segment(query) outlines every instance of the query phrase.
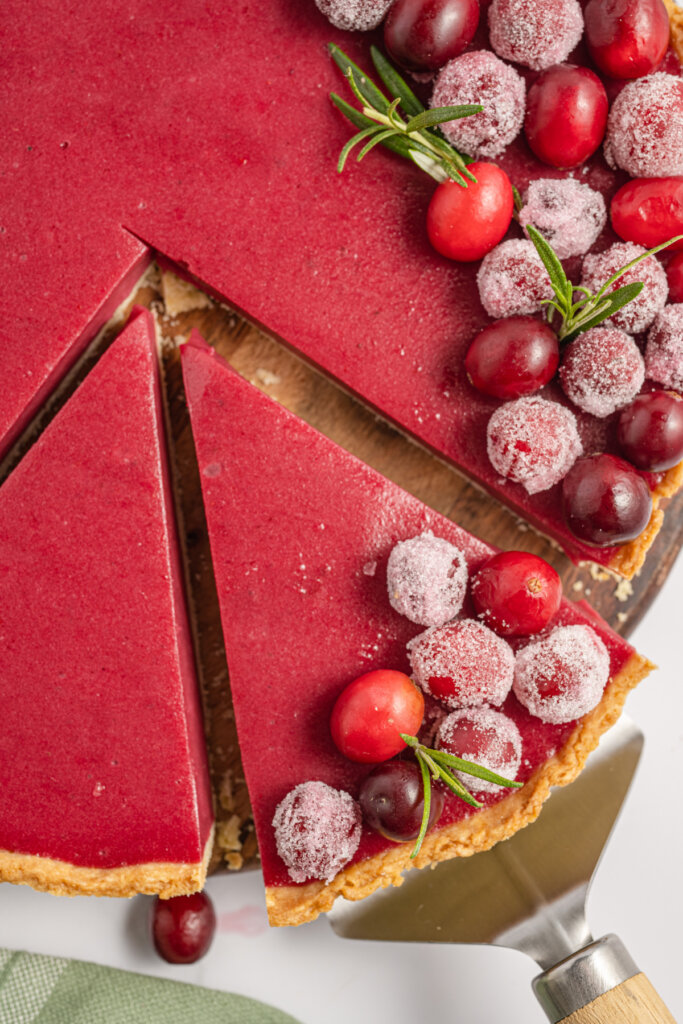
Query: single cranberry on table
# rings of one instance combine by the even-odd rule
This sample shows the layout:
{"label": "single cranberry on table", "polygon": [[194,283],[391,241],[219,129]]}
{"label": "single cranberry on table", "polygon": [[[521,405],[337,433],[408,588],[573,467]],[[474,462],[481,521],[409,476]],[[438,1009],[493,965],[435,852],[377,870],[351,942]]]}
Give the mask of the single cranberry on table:
{"label": "single cranberry on table", "polygon": [[[424,787],[421,772],[416,763],[412,761],[393,760],[377,766],[363,781],[359,794],[359,802],[366,824],[386,838],[398,842],[408,842],[418,837],[424,811]],[[444,796],[441,790],[432,786],[428,829],[438,822],[444,807]]]}
{"label": "single cranberry on table", "polygon": [[627,83],[613,102],[609,114],[604,150],[605,157],[610,166],[620,168],[634,178],[653,178],[679,175],[683,166],[683,79],[668,73],[657,73]]}
{"label": "single cranberry on table", "polygon": [[636,538],[648,524],[652,510],[652,495],[646,482],[628,462],[615,456],[604,453],[587,456],[578,460],[563,480],[562,497],[564,518],[569,528],[576,537],[588,544],[596,546],[609,546],[621,544]]}
{"label": "single cranberry on table", "polygon": [[330,724],[333,741],[342,754],[351,760],[364,763],[375,763],[387,760],[405,748],[405,743],[399,734],[415,735],[419,730],[424,716],[424,699],[422,693],[406,674],[392,670],[375,670],[358,677],[341,692],[333,708]]}
{"label": "single cranberry on table", "polygon": [[[629,181],[618,190],[612,200],[610,213],[613,230],[624,240],[637,243],[649,250],[683,233],[683,176],[658,178],[640,178]],[[668,247],[666,251],[672,252],[683,249],[683,239]]]}
{"label": "single cranberry on table", "polygon": [[634,79],[651,73],[660,65],[667,51],[670,35],[669,15],[662,0],[590,0],[584,11],[585,28],[589,51],[593,60],[600,70],[611,77],[619,79]]}
{"label": "single cranberry on table", "polygon": [[384,29],[384,42],[390,57],[404,69],[419,72],[437,70],[464,51],[471,41],[477,29],[480,13],[478,0],[395,0],[386,19]]}
{"label": "single cranberry on table", "polygon": [[514,205],[511,182],[505,172],[497,165],[486,162],[475,162],[468,167],[477,180],[476,184],[469,181],[466,188],[450,180],[438,185],[429,204],[427,215],[427,233],[432,246],[441,254],[453,260],[468,262],[479,260],[497,245],[506,233],[512,219]]}
{"label": "single cranberry on table", "polygon": [[551,166],[564,169],[575,167],[587,160],[599,147],[605,135],[608,113],[608,100],[604,86],[596,74],[584,67],[566,64],[553,66],[541,74],[528,91],[525,132],[530,147],[538,158]]}
{"label": "single cranberry on table", "polygon": [[490,628],[502,636],[509,637],[528,636],[539,632],[546,627],[559,609],[562,597],[562,584],[559,576],[553,567],[543,559],[529,552],[517,551],[500,552],[487,561],[472,578],[471,594],[477,616]]}
{"label": "single cranberry on table", "polygon": [[624,455],[635,466],[643,471],[660,472],[673,467],[683,460],[683,396],[671,392],[658,390],[639,395],[634,402],[621,412],[618,423],[618,441]]}
{"label": "single cranberry on table", "polygon": [[194,894],[174,897],[167,899],[156,897],[153,905],[151,926],[154,944],[158,953],[164,960],[174,964],[187,964],[196,962],[208,951],[214,936],[216,920],[212,901],[204,891]]}
{"label": "single cranberry on table", "polygon": [[559,362],[559,343],[556,335],[548,325],[534,318],[521,316],[498,320],[485,328],[475,337],[465,356],[465,368],[469,379],[473,386],[483,393],[502,399],[514,399],[537,391],[550,381],[556,372]]}
{"label": "single cranberry on table", "polygon": [[683,303],[683,252],[674,256],[667,264],[666,271],[669,290],[669,299],[672,304],[679,304]]}

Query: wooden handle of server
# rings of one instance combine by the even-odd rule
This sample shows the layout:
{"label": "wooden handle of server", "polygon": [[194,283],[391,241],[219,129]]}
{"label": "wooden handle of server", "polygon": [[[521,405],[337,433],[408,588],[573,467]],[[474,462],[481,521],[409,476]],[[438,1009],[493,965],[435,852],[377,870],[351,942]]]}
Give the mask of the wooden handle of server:
{"label": "wooden handle of server", "polygon": [[639,973],[602,995],[564,1019],[562,1024],[676,1024],[675,1020],[647,978],[643,973]]}

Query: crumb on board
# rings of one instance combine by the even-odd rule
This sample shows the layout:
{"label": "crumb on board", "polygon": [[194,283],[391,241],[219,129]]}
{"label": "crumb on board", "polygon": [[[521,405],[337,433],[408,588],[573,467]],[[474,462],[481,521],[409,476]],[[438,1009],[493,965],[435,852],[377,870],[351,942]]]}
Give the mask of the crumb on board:
{"label": "crumb on board", "polygon": [[584,587],[583,581],[577,579],[572,586],[573,591],[578,592],[582,591]]}
{"label": "crumb on board", "polygon": [[254,373],[254,383],[258,383],[264,387],[269,387],[277,385],[281,382],[281,377],[265,368],[258,367]]}
{"label": "crumb on board", "polygon": [[623,624],[628,618],[628,613],[621,611],[617,613],[617,619],[620,624]]}
{"label": "crumb on board", "polygon": [[218,799],[221,807],[228,811],[235,811],[234,787],[232,773],[231,771],[227,771],[223,777],[218,794]]}
{"label": "crumb on board", "polygon": [[630,581],[626,579],[621,579],[617,585],[614,592],[614,596],[618,601],[623,602],[627,601],[633,594],[633,587]]}
{"label": "crumb on board", "polygon": [[170,271],[163,270],[161,274],[161,288],[167,315],[171,317],[192,310],[208,308],[213,305],[211,298],[202,292],[192,284],[178,277]]}

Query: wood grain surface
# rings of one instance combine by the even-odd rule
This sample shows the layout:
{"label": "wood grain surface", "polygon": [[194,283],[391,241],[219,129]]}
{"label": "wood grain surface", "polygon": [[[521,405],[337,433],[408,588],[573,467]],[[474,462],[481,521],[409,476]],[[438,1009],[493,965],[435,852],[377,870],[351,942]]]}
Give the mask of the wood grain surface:
{"label": "wood grain surface", "polygon": [[562,1024],[676,1024],[675,1020],[654,989],[645,975],[640,973],[601,996],[586,1006],[565,1018]]}

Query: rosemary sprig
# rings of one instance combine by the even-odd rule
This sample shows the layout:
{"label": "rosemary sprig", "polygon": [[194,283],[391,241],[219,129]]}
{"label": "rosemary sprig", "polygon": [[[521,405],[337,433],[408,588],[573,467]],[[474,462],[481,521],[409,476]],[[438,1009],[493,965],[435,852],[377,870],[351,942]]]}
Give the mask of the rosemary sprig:
{"label": "rosemary sprig", "polygon": [[[677,236],[643,253],[627,264],[610,277],[595,294],[583,287],[574,285],[568,280],[561,262],[547,240],[530,224],[526,229],[548,273],[555,295],[554,299],[544,300],[543,304],[547,306],[547,319],[550,324],[556,312],[560,314],[562,323],[557,333],[560,341],[571,341],[579,334],[601,323],[639,295],[645,285],[641,282],[631,282],[612,291],[608,291],[627,271],[645,259],[681,239],[683,235]],[[575,301],[577,292],[580,297]]]}
{"label": "rosemary sprig", "polygon": [[411,859],[417,857],[428,828],[431,805],[431,781],[443,781],[453,793],[471,806],[478,809],[483,805],[477,801],[454,773],[458,771],[509,788],[520,788],[522,783],[507,779],[482,766],[466,760],[442,750],[427,747],[414,736],[401,734],[401,738],[415,753],[421,772],[424,790],[424,807],[420,831],[411,854]]}
{"label": "rosemary sprig", "polygon": [[345,76],[352,92],[361,105],[360,111],[334,93],[330,93],[331,100],[351,123],[361,130],[343,146],[338,163],[338,172],[342,171],[352,150],[360,143],[365,142],[357,157],[358,162],[377,145],[383,145],[402,156],[411,160],[439,183],[450,179],[467,188],[467,180],[477,182],[466,166],[471,160],[459,153],[445,138],[438,127],[442,123],[475,114],[484,109],[479,105],[469,104],[437,108],[427,110],[403,78],[376,47],[371,47],[371,56],[378,75],[390,94],[390,100],[378,87],[349,57],[334,44],[329,44],[329,50],[332,58]]}

